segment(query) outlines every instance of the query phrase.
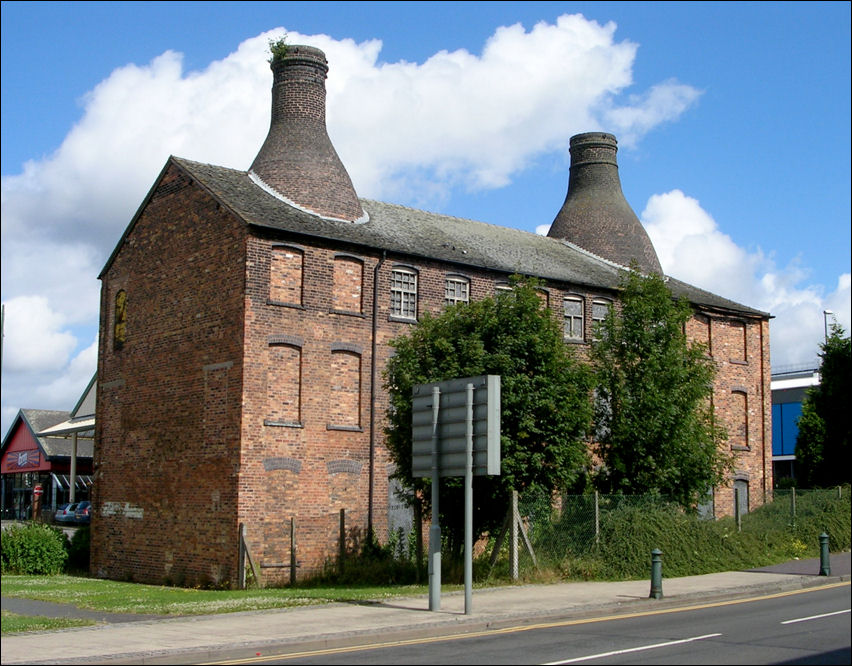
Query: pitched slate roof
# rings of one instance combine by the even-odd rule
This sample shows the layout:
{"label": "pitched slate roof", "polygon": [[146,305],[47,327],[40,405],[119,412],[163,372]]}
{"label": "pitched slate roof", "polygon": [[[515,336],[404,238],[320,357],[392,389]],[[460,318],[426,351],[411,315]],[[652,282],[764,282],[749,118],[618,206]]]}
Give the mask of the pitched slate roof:
{"label": "pitched slate roof", "polygon": [[[71,456],[73,441],[71,437],[57,437],[37,436],[37,433],[63,422],[71,416],[69,412],[53,410],[21,409],[19,413],[22,420],[29,430],[32,437],[39,445],[47,458],[52,459]],[[77,458],[93,458],[93,439],[87,439],[85,435],[78,439]]]}
{"label": "pitched slate roof", "polygon": [[[331,221],[296,208],[252,182],[247,172],[171,157],[164,170],[172,163],[183,170],[221,203],[249,225],[351,244],[412,257],[450,262],[458,265],[533,276],[596,289],[617,290],[625,268],[596,256],[566,241],[506,227],[361,198],[361,205],[370,218],[362,223]],[[694,304],[747,316],[768,317],[768,314],[694,287],[670,277],[669,284],[675,296],[686,298]]]}

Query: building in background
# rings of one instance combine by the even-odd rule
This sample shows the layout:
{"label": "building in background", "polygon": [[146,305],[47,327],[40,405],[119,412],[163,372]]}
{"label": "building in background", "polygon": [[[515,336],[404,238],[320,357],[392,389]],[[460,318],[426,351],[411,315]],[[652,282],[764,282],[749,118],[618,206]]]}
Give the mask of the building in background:
{"label": "building in background", "polygon": [[[595,325],[618,300],[621,277],[632,262],[645,272],[662,272],[652,243],[622,194],[613,135],[596,131],[572,137],[568,193],[547,236],[360,198],[327,135],[325,121],[326,56],[311,46],[287,46],[285,56],[273,60],[272,115],[268,135],[248,172],[170,157],[102,270],[91,570],[101,578],[185,584],[236,582],[242,530],[253,560],[267,578],[286,577],[292,547],[298,550],[299,578],[318,572],[339,553],[340,511],[345,511],[343,540],[354,548],[372,531],[382,542],[399,523],[383,429],[387,401],[381,373],[392,351],[387,341],[410,330],[424,313],[494,295],[516,272],[544,280],[543,303],[564,321],[565,341],[584,353]],[[743,509],[763,503],[771,491],[769,315],[667,277],[672,292],[693,304],[695,315],[686,328],[690,338],[705,343],[719,369],[713,398],[716,415],[725,425],[737,465],[728,485],[713,490],[711,515],[733,515],[735,490]]]}
{"label": "building in background", "polygon": [[65,503],[89,500],[92,482],[94,425],[97,381],[94,376],[71,412],[31,409],[21,409],[3,439],[0,460],[0,496],[3,520],[25,520],[40,517],[33,514],[33,507],[37,505],[43,519],[48,520],[59,506]]}
{"label": "building in background", "polygon": [[771,375],[772,421],[772,454],[774,483],[776,487],[783,487],[787,485],[795,485],[796,475],[796,441],[798,433],[798,420],[802,412],[802,404],[809,388],[819,385],[820,381],[819,370],[811,367],[799,367],[785,370],[781,370]]}

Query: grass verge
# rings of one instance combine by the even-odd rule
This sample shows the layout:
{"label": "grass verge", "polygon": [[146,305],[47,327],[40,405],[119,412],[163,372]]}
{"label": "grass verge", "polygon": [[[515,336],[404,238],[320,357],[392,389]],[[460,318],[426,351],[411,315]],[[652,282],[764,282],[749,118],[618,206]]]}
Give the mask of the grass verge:
{"label": "grass verge", "polygon": [[23,615],[3,610],[0,625],[0,634],[4,635],[18,633],[41,631],[49,631],[68,628],[86,626],[97,624],[94,620],[79,618],[55,618]]}
{"label": "grass verge", "polygon": [[337,602],[364,603],[394,597],[428,594],[427,586],[351,586],[312,588],[275,588],[240,590],[208,590],[148,585],[66,575],[44,576],[4,575],[2,579],[3,596],[32,599],[57,603],[67,603],[82,608],[112,612],[169,615],[200,615],[303,606]]}

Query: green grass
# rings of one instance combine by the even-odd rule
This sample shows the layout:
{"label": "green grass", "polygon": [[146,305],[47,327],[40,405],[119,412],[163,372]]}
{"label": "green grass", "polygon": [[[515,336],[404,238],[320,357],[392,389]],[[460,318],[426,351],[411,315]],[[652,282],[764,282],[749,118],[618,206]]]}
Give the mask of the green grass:
{"label": "green grass", "polygon": [[75,627],[88,626],[97,624],[94,620],[78,618],[54,618],[23,615],[3,610],[0,625],[0,633],[4,635],[18,633],[40,631],[49,631]]}
{"label": "green grass", "polygon": [[303,606],[337,602],[361,603],[402,596],[427,594],[427,586],[395,586],[274,588],[242,590],[206,590],[138,584],[66,575],[47,576],[3,575],[2,580],[3,595],[57,603],[68,603],[83,608],[110,612],[170,615],[199,615]]}

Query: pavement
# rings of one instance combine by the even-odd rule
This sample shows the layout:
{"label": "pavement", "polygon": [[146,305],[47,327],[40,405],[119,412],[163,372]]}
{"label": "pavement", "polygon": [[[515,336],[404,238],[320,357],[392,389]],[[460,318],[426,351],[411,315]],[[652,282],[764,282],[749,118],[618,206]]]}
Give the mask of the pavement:
{"label": "pavement", "polygon": [[88,627],[2,636],[2,664],[152,664],[197,663],[373,643],[462,634],[472,632],[622,614],[650,612],[684,606],[707,604],[839,583],[850,584],[850,552],[830,554],[830,575],[820,576],[820,558],[795,561],[759,569],[662,579],[662,599],[650,598],[650,571],[648,580],[617,582],[573,582],[473,589],[469,613],[465,613],[465,592],[443,592],[438,610],[430,611],[428,595],[362,603],[340,603],[305,607],[212,615],[159,618],[101,613],[63,604],[52,604],[2,597],[2,609],[20,613],[94,618],[103,624]]}

